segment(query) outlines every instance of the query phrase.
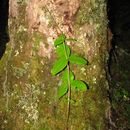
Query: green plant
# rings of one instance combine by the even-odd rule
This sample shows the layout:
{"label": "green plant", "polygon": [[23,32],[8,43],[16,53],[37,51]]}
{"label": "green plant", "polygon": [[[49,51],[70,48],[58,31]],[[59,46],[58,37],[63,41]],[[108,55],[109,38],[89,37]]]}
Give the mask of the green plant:
{"label": "green plant", "polygon": [[65,38],[67,37],[63,34],[61,34],[54,42],[54,44],[56,48],[56,52],[58,56],[58,58],[56,62],[55,62],[51,70],[52,75],[62,74],[61,75],[62,84],[58,87],[58,98],[60,98],[67,94],[68,94],[67,103],[68,101],[67,110],[67,127],[68,125],[70,109],[71,93],[71,89],[77,89],[82,91],[86,91],[88,86],[84,81],[78,80],[75,79],[75,76],[71,69],[70,64],[85,65],[89,64],[87,63],[89,62],[85,59],[75,54],[72,54],[70,47],[67,45],[67,41],[69,41],[73,42],[78,40],[71,38]]}

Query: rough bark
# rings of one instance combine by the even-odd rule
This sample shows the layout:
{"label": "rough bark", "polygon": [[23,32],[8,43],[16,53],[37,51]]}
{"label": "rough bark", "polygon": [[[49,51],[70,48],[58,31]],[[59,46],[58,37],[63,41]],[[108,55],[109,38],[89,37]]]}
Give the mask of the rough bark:
{"label": "rough bark", "polygon": [[10,17],[9,21],[10,39],[10,43],[8,44],[6,53],[0,62],[0,83],[1,87],[0,92],[1,93],[0,100],[0,116],[1,120],[0,125],[1,129],[14,130],[65,130],[66,112],[67,106],[65,97],[60,100],[57,99],[57,90],[59,82],[59,77],[55,77],[51,76],[50,71],[53,63],[56,57],[53,42],[58,35],[63,32],[69,37],[76,37],[81,42],[74,43],[70,43],[72,50],[88,59],[90,65],[83,67],[77,68],[77,66],[73,66],[74,71],[78,79],[85,80],[90,86],[87,92],[76,92],[72,93],[72,97],[77,103],[71,103],[71,107],[69,125],[69,130],[108,130],[108,125],[109,103],[107,91],[108,91],[108,84],[106,78],[106,72],[105,68],[107,59],[107,29],[106,6],[105,0],[69,0],[71,1],[63,0],[18,0],[10,0]]}

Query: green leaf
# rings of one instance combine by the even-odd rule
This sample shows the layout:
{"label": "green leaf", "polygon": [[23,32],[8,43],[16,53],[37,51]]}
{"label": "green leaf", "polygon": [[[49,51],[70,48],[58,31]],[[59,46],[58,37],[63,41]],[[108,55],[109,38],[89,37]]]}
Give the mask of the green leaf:
{"label": "green leaf", "polygon": [[72,87],[80,90],[85,91],[87,90],[88,86],[85,82],[78,80],[73,80],[71,83]]}
{"label": "green leaf", "polygon": [[[63,72],[62,79],[64,82],[68,82],[68,70],[67,69]],[[70,78],[70,81],[73,81],[75,77],[74,76],[73,72],[70,70],[69,74]]]}
{"label": "green leaf", "polygon": [[66,41],[75,42],[77,42],[77,39],[73,38],[67,38]]}
{"label": "green leaf", "polygon": [[79,56],[75,55],[71,55],[69,58],[70,63],[81,65],[84,65],[88,63],[89,62],[85,59]]}
{"label": "green leaf", "polygon": [[66,84],[62,84],[64,85],[59,86],[58,91],[58,98],[60,98],[66,94],[68,90],[68,88]]}
{"label": "green leaf", "polygon": [[65,41],[65,37],[66,38],[64,34],[62,34],[54,41],[54,45],[57,46],[61,44]]}
{"label": "green leaf", "polygon": [[61,71],[67,66],[68,60],[63,57],[64,58],[61,58],[55,62],[51,70],[52,75],[56,75],[57,74]]}
{"label": "green leaf", "polygon": [[[56,48],[56,51],[59,57],[66,57],[67,54],[67,59],[70,55],[71,51],[69,46],[67,45],[62,44],[60,45]],[[65,52],[66,49],[66,54]]]}

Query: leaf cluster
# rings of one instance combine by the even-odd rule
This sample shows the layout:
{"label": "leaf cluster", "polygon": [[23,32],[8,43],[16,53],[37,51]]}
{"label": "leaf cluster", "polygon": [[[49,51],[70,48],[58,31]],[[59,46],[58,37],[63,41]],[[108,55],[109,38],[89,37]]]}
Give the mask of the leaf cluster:
{"label": "leaf cluster", "polygon": [[51,70],[51,74],[54,76],[60,73],[62,73],[61,76],[62,83],[61,86],[58,87],[58,97],[60,98],[66,94],[69,90],[69,86],[71,86],[71,88],[77,89],[82,91],[86,91],[88,87],[86,83],[84,81],[78,80],[75,79],[75,75],[74,74],[70,68],[70,64],[85,65],[89,64],[88,63],[88,61],[84,58],[80,56],[79,56],[76,54],[72,54],[71,49],[66,43],[67,41],[76,42],[77,40],[73,38],[65,38],[67,37],[63,34],[62,34],[54,41],[54,45],[56,49],[56,52],[58,56],[58,58],[53,65],[52,69]]}

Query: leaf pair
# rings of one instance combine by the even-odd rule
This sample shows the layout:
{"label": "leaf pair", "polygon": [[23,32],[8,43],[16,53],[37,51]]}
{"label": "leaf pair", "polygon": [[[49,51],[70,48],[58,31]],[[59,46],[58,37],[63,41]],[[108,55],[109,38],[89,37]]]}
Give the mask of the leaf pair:
{"label": "leaf pair", "polygon": [[[62,71],[67,65],[68,63],[69,62],[73,64],[84,65],[88,63],[86,59],[83,58],[72,54],[71,56],[70,54],[70,57],[65,58],[64,54],[65,56],[64,52],[63,54],[61,50],[61,53],[58,47],[58,49],[59,53],[58,53],[60,57],[61,58],[57,60],[54,64],[51,71],[52,75],[55,75]],[[68,48],[67,56],[69,56],[70,52]]]}
{"label": "leaf pair", "polygon": [[[82,91],[86,91],[88,86],[85,82],[78,80],[73,80],[71,83],[72,88],[74,88]],[[60,98],[65,95],[68,91],[68,87],[67,84],[63,83],[60,87],[59,85],[58,92],[58,98]]]}
{"label": "leaf pair", "polygon": [[82,91],[86,91],[88,86],[85,82],[79,80],[75,80],[75,77],[72,71],[70,69],[69,73],[67,70],[68,69],[64,70],[62,77],[62,84],[63,85],[59,86],[58,91],[58,98],[60,98],[65,95],[68,91],[68,79],[70,83],[72,87],[72,88],[77,89]]}

